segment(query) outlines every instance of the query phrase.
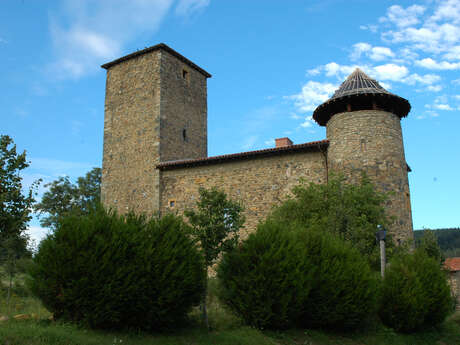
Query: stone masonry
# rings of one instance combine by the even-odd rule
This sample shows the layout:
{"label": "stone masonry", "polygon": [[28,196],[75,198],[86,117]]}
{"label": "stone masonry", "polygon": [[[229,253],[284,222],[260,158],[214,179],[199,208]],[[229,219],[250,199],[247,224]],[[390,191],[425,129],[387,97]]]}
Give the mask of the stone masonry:
{"label": "stone masonry", "polygon": [[207,158],[207,80],[211,75],[166,45],[160,44],[123,57],[101,66],[107,70],[104,133],[104,149],[101,198],[104,204],[122,213],[132,210],[150,215],[172,212],[181,214],[185,210],[193,207],[198,197],[198,187],[209,188],[215,186],[224,190],[231,198],[242,202],[245,207],[246,224],[242,237],[255,229],[257,222],[265,217],[273,206],[285,199],[301,178],[304,182],[326,183],[330,171],[342,172],[350,182],[356,182],[362,171],[366,172],[380,191],[392,192],[386,211],[396,220],[389,230],[397,241],[413,238],[409,188],[400,121],[410,111],[410,105],[406,100],[385,90],[374,80],[357,70],[345,81],[333,97],[315,110],[313,117],[320,125],[327,127],[327,140],[294,145],[289,138],[279,138],[275,148]]}

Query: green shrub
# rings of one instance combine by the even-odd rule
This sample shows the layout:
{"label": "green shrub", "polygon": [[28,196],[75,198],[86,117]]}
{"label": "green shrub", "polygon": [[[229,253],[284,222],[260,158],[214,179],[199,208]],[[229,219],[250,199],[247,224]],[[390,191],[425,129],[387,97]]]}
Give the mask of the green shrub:
{"label": "green shrub", "polygon": [[385,277],[383,281],[381,305],[379,313],[383,323],[388,326],[402,332],[411,332],[440,324],[450,312],[452,304],[449,287],[444,273],[441,269],[439,262],[428,256],[424,250],[417,250],[412,254],[401,254],[393,259],[385,273]]}
{"label": "green shrub", "polygon": [[[369,179],[364,175],[359,183],[355,184],[346,183],[344,177],[331,174],[327,184],[303,183],[293,188],[292,197],[274,209],[268,218],[286,225],[294,223],[301,224],[304,228],[321,227],[322,231],[331,233],[350,243],[366,257],[375,271],[380,270],[379,251],[378,245],[375,240],[375,233],[379,225],[385,228],[392,222],[385,214],[384,206],[387,196],[377,191]],[[387,242],[387,257],[391,257],[395,248],[390,238]]]}
{"label": "green shrub", "polygon": [[225,255],[218,269],[218,276],[220,283],[220,297],[222,302],[249,324],[258,328],[269,328],[274,329],[285,328],[296,325],[304,327],[320,327],[332,329],[351,329],[360,325],[363,320],[374,313],[377,303],[377,281],[376,276],[360,253],[342,240],[330,234],[313,229],[306,230],[298,225],[287,227],[281,223],[269,221],[258,226],[257,233],[251,235],[239,248]]}
{"label": "green shrub", "polygon": [[299,314],[299,307],[309,292],[309,277],[301,267],[302,263],[296,243],[291,232],[286,231],[279,224],[267,222],[259,226],[256,233],[252,234],[236,249],[224,255],[218,267],[219,299],[248,324],[257,328],[282,329],[293,325]]}
{"label": "green shrub", "polygon": [[313,277],[314,283],[307,300],[303,306],[302,314],[299,320],[299,324],[305,327],[312,327],[339,330],[350,330],[362,327],[364,322],[373,319],[378,307],[379,277],[370,267],[368,262],[358,249],[352,247],[350,243],[320,229],[313,228],[308,231],[301,232],[298,241],[302,244],[303,258],[305,265],[315,272]]}
{"label": "green shrub", "polygon": [[185,234],[185,225],[181,219],[171,215],[158,219],[147,220],[133,215],[121,217],[100,208],[84,217],[73,216],[63,217],[54,232],[41,242],[30,272],[32,278],[29,283],[33,293],[40,298],[47,309],[54,313],[55,318],[81,322],[91,327],[100,328],[123,327],[152,330],[175,326],[183,320],[192,306],[198,304],[204,288],[205,274],[203,263],[197,249]]}

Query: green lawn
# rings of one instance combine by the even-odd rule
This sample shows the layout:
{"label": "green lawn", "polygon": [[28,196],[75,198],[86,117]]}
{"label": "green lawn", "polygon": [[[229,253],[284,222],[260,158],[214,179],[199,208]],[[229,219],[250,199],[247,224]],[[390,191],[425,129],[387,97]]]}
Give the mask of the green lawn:
{"label": "green lawn", "polygon": [[293,330],[282,332],[263,332],[244,326],[240,326],[208,332],[198,327],[176,331],[170,334],[151,335],[133,332],[109,332],[86,330],[73,325],[44,321],[20,321],[14,320],[0,323],[0,344],[17,345],[75,345],[79,344],[98,345],[199,345],[240,345],[275,345],[286,345],[290,344],[305,345],[347,344],[352,345],[420,345],[428,344],[451,345],[460,344],[460,325],[458,316],[456,323],[453,319],[447,321],[438,329],[433,329],[413,335],[405,335],[397,334],[388,329],[383,328],[362,333],[348,334],[328,334],[320,331],[302,330]]}
{"label": "green lawn", "polygon": [[[0,345],[93,345],[170,345],[240,345],[326,345],[330,344],[365,345],[426,345],[430,344],[443,345],[460,345],[460,313],[453,315],[437,329],[430,329],[411,335],[398,334],[391,330],[380,325],[376,325],[372,328],[364,331],[347,334],[328,333],[315,330],[290,330],[281,332],[261,331],[243,325],[241,321],[220,306],[211,286],[209,300],[209,319],[212,330],[208,332],[200,327],[200,317],[199,312],[196,308],[190,315],[191,322],[189,328],[176,330],[163,334],[149,334],[132,331],[101,331],[89,330],[73,325],[48,320],[50,314],[34,297],[24,296],[24,291],[18,288],[13,295],[11,303],[11,315],[26,314],[34,317],[27,320],[16,320],[0,321]],[[2,288],[0,296],[0,317],[7,315],[5,290]]]}

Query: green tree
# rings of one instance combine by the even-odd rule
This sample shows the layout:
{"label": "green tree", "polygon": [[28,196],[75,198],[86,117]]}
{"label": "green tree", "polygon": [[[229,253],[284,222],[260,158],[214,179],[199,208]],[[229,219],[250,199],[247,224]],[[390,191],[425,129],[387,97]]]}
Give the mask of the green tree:
{"label": "green tree", "polygon": [[[214,264],[221,253],[233,249],[238,243],[239,236],[239,231],[243,225],[245,220],[242,214],[243,208],[241,204],[228,199],[224,192],[215,188],[208,190],[201,188],[199,190],[200,198],[196,205],[196,210],[187,210],[185,213],[191,225],[191,235],[199,243],[205,262],[206,270]],[[206,300],[207,290],[203,295],[201,304],[203,319],[207,328],[209,328],[206,305]]]}
{"label": "green tree", "polygon": [[34,182],[27,192],[23,194],[23,188],[21,172],[29,166],[29,162],[26,159],[26,152],[18,153],[12,138],[6,135],[1,135],[0,138],[0,264],[4,265],[5,271],[9,282],[7,302],[8,311],[13,278],[17,271],[17,262],[21,257],[30,256],[30,252],[27,247],[28,243],[28,236],[25,232],[27,228],[27,224],[31,217],[31,208],[34,201],[34,192],[40,181]]}
{"label": "green tree", "polygon": [[45,187],[49,187],[48,191],[44,193],[41,202],[35,205],[35,209],[41,217],[40,224],[44,227],[56,228],[59,218],[73,213],[77,215],[85,215],[99,203],[100,199],[101,168],[94,168],[83,177],[79,177],[76,183],[72,183],[68,177],[62,177],[52,182],[45,185]]}
{"label": "green tree", "polygon": [[430,257],[434,259],[440,263],[444,260],[442,252],[438,243],[438,239],[434,231],[430,230],[424,230],[421,238],[417,242],[417,248],[423,251]]}
{"label": "green tree", "polygon": [[[353,244],[369,261],[376,270],[379,266],[379,257],[378,246],[375,240],[375,233],[379,224],[386,228],[391,220],[385,214],[384,204],[387,195],[377,192],[368,178],[364,174],[359,184],[346,184],[344,177],[332,175],[327,184],[301,184],[293,189],[293,197],[274,209],[269,218],[277,222],[288,224],[296,223],[302,225],[305,229],[318,228],[332,233]],[[391,256],[394,246],[391,240],[387,240],[387,255]]]}

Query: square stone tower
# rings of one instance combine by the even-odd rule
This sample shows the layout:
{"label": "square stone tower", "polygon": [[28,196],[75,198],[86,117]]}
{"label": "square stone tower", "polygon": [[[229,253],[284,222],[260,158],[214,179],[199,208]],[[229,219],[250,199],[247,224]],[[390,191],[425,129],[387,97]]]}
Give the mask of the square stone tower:
{"label": "square stone tower", "polygon": [[103,159],[101,197],[103,204],[122,213],[132,210],[153,214],[159,211],[160,195],[160,171],[154,167],[161,162],[175,160],[203,158],[207,157],[207,80],[211,75],[166,45],[159,44],[125,56],[101,66],[107,70],[105,106]]}

